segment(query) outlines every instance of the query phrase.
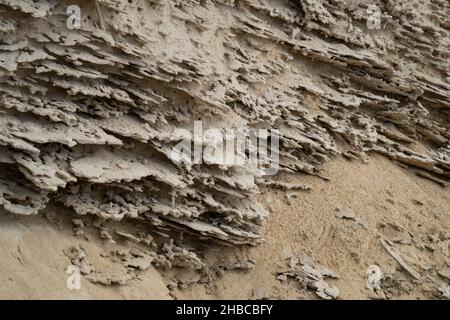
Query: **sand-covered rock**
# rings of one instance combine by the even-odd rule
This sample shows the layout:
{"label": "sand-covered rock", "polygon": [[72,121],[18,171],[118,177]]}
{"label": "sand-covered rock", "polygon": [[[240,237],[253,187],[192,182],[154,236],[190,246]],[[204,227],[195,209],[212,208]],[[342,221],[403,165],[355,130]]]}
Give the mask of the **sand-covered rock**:
{"label": "sand-covered rock", "polygon": [[[201,268],[204,263],[187,244],[212,241],[224,245],[258,245],[261,241],[261,227],[270,214],[257,198],[262,186],[287,190],[310,189],[302,184],[290,184],[276,179],[279,174],[300,172],[321,177],[321,165],[339,154],[359,159],[366,153],[378,153],[406,166],[420,176],[446,186],[450,178],[450,43],[449,4],[446,0],[410,1],[341,1],[301,0],[297,1],[235,0],[134,0],[56,1],[0,0],[0,208],[19,216],[37,214],[51,204],[62,204],[78,216],[94,215],[99,219],[140,223],[156,238],[150,252],[166,257],[163,264]],[[194,161],[181,161],[174,152],[183,141],[195,150],[206,151],[210,137],[186,136],[195,126],[194,121],[202,121],[203,130],[215,129],[222,134],[220,143],[236,138],[225,134],[231,129],[243,135],[256,129],[267,129],[280,134],[274,170],[267,175],[267,161],[222,164],[212,161]],[[114,235],[138,241],[146,238],[119,232]],[[254,150],[247,145],[239,155],[247,160]],[[259,139],[270,145],[275,141],[269,135]],[[107,230],[102,230],[104,238],[113,238]]]}

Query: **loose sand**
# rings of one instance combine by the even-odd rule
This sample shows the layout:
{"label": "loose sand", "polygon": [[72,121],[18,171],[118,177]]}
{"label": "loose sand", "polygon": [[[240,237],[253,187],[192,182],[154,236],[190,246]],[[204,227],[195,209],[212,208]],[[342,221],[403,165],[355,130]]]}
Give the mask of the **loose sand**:
{"label": "loose sand", "polygon": [[[3,255],[0,261],[0,298],[79,299],[163,299],[172,297],[182,299],[250,299],[254,288],[262,288],[270,298],[292,299],[316,298],[314,293],[301,287],[295,281],[280,282],[276,277],[275,273],[287,270],[286,256],[306,254],[319,264],[336,272],[341,278],[328,282],[340,289],[340,299],[394,298],[437,298],[441,295],[437,289],[447,282],[436,272],[446,268],[450,262],[449,250],[450,238],[450,193],[445,189],[429,181],[417,177],[409,171],[380,156],[371,156],[366,163],[339,158],[325,165],[323,175],[331,181],[305,175],[284,177],[285,181],[300,182],[313,188],[310,192],[301,191],[295,192],[296,198],[288,198],[284,191],[265,190],[259,197],[272,214],[264,228],[265,243],[255,247],[229,248],[212,248],[205,259],[211,262],[234,259],[253,259],[257,264],[251,272],[233,271],[225,272],[223,276],[208,285],[193,283],[183,290],[175,289],[170,294],[163,281],[173,278],[184,280],[196,279],[194,273],[182,269],[160,270],[161,275],[153,268],[144,272],[124,286],[109,286],[95,285],[82,278],[82,291],[69,291],[65,286],[68,259],[63,253],[68,247],[81,244],[96,269],[110,270],[116,267],[99,256],[105,249],[105,243],[99,238],[91,237],[90,241],[75,239],[68,218],[64,216],[58,224],[49,224],[48,219],[42,216],[21,218],[8,215],[0,215],[0,245]],[[393,241],[395,249],[413,269],[421,275],[422,281],[417,284],[387,252],[380,243],[380,238]],[[384,288],[378,295],[366,288],[367,268],[374,264],[378,265],[385,275]],[[336,217],[337,209],[351,209],[363,220],[367,222],[367,229],[354,221]]]}

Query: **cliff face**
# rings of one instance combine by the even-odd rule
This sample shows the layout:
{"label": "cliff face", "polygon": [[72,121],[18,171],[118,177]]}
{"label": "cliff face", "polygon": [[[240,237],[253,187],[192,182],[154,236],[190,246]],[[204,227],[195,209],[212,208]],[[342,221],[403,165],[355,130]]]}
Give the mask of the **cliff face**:
{"label": "cliff face", "polygon": [[[62,1],[0,0],[0,206],[8,212],[21,215],[36,214],[51,203],[58,203],[70,208],[78,215],[94,215],[103,219],[122,220],[133,219],[147,226],[156,239],[184,234],[191,239],[210,240],[229,245],[256,244],[260,241],[260,227],[269,214],[255,197],[261,184],[288,188],[302,188],[278,182],[277,175],[264,176],[261,167],[178,162],[172,150],[186,137],[178,133],[192,130],[194,120],[201,120],[204,129],[234,130],[246,134],[252,129],[275,129],[279,131],[279,174],[299,171],[320,176],[320,165],[339,153],[352,159],[368,152],[379,153],[409,167],[419,175],[446,186],[450,177],[450,59],[450,4],[444,0],[414,1],[343,1],[173,0],[134,0]],[[183,262],[201,268],[201,261],[192,253],[178,247],[168,260],[183,256]],[[425,146],[418,149],[415,144],[418,140]],[[78,26],[77,7],[82,16]]]}

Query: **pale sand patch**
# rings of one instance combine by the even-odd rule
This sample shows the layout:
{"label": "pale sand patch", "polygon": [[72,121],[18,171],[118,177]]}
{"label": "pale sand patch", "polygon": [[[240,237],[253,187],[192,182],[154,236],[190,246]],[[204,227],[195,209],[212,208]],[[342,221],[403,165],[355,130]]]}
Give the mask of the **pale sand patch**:
{"label": "pale sand patch", "polygon": [[[402,227],[411,234],[417,243],[422,243],[427,235],[440,231],[450,235],[450,196],[449,189],[445,189],[432,182],[419,178],[407,170],[380,156],[370,156],[368,164],[357,161],[350,162],[339,158],[325,165],[324,176],[329,177],[329,182],[310,176],[297,176],[292,182],[303,183],[312,187],[312,192],[297,192],[298,198],[292,200],[292,205],[287,204],[285,192],[279,191],[267,191],[259,197],[270,209],[271,215],[264,229],[265,243],[257,247],[240,250],[240,255],[256,260],[256,268],[250,273],[228,272],[217,284],[217,291],[209,295],[201,285],[195,285],[190,290],[178,291],[176,296],[180,298],[239,299],[248,299],[252,297],[252,288],[263,287],[268,289],[271,298],[315,298],[315,295],[303,290],[299,291],[296,283],[282,283],[276,279],[275,273],[289,269],[282,257],[287,253],[305,253],[312,257],[322,265],[331,269],[340,275],[340,279],[329,281],[340,289],[340,299],[365,299],[373,295],[366,287],[367,269],[370,265],[378,264],[384,272],[398,270],[403,277],[404,272],[380,244],[380,236],[389,240],[395,239],[398,232],[390,230],[389,222]],[[433,253],[426,249],[420,250],[412,245],[397,245],[406,259],[420,274],[429,274],[422,269],[428,264],[441,268],[449,258],[437,250]],[[367,230],[353,221],[336,218],[336,209],[350,208],[369,224]],[[408,294],[403,292],[398,298],[422,298],[431,297],[422,291],[428,287],[420,287]],[[233,255],[234,249],[220,250],[216,254],[220,256]],[[448,250],[450,241],[446,240],[440,244]],[[433,287],[431,294],[438,294]],[[413,203],[418,200],[424,206]],[[380,227],[380,223],[387,224],[384,228]],[[435,282],[443,281],[436,276]],[[405,276],[408,282],[412,279]]]}
{"label": "pale sand patch", "polygon": [[[312,187],[312,192],[296,191],[297,198],[287,201],[286,191],[263,191],[259,198],[272,213],[264,228],[265,242],[258,247],[224,248],[212,248],[205,259],[211,261],[249,258],[256,261],[256,267],[248,273],[233,271],[225,272],[224,276],[215,282],[216,289],[199,284],[192,284],[188,289],[171,291],[176,298],[199,299],[250,299],[254,288],[264,288],[271,298],[291,299],[304,298],[316,298],[313,292],[300,289],[297,283],[290,281],[283,283],[277,280],[275,274],[288,269],[283,256],[302,253],[309,255],[321,265],[335,271],[341,278],[328,281],[340,289],[340,299],[365,299],[374,295],[366,288],[367,268],[376,263],[384,272],[399,274],[411,290],[396,289],[400,293],[392,298],[424,298],[437,297],[436,286],[446,282],[436,274],[449,260],[448,254],[450,239],[439,241],[434,252],[426,248],[419,250],[420,245],[429,244],[428,237],[433,234],[450,235],[450,191],[417,176],[382,157],[374,155],[369,158],[367,164],[357,161],[350,162],[339,157],[325,165],[323,175],[330,178],[329,182],[308,175],[284,176],[285,181],[304,184]],[[1,214],[0,219],[0,248],[2,255],[0,262],[0,298],[43,299],[169,299],[170,294],[158,272],[152,268],[140,274],[139,279],[132,280],[125,286],[107,286],[95,285],[82,278],[82,291],[70,291],[64,286],[67,276],[65,272],[69,262],[62,250],[82,244],[95,267],[114,268],[99,254],[108,250],[98,237],[90,237],[90,242],[73,238],[72,224],[63,222],[57,226],[51,224],[43,217],[18,217]],[[412,280],[380,244],[380,238],[402,241],[405,236],[412,239],[412,244],[394,244],[396,248],[413,269],[426,278],[431,276],[433,283],[414,285]],[[336,217],[337,209],[351,209],[368,224],[366,229],[355,221]],[[179,269],[169,273],[181,279],[189,279],[192,273]]]}

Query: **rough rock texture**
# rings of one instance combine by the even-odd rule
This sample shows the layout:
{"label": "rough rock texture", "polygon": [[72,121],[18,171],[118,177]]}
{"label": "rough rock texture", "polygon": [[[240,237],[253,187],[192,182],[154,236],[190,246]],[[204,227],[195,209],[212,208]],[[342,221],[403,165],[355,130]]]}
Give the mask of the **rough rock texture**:
{"label": "rough rock texture", "polygon": [[315,265],[313,261],[308,256],[299,257],[291,256],[289,259],[289,264],[290,270],[285,272],[280,272],[277,276],[280,281],[286,281],[288,277],[294,278],[295,280],[299,282],[300,286],[313,289],[320,298],[328,300],[337,298],[339,294],[339,290],[337,287],[331,286],[323,279],[328,278],[339,278],[334,272],[323,267]]}
{"label": "rough rock texture", "polygon": [[[258,167],[177,163],[171,151],[183,138],[176,134],[181,129],[191,130],[194,120],[202,120],[205,128],[234,129],[246,132],[251,128],[276,129],[280,131],[279,172],[303,172],[320,176],[320,165],[339,153],[352,158],[368,152],[379,153],[409,167],[421,176],[446,186],[450,177],[450,68],[449,61],[450,4],[444,0],[414,1],[330,1],[308,0],[294,1],[222,0],[130,0],[62,1],[0,0],[0,207],[14,214],[35,214],[52,202],[58,202],[82,215],[95,215],[102,219],[123,220],[133,219],[146,224],[156,237],[166,238],[184,234],[192,239],[211,240],[227,245],[256,244],[260,241],[260,227],[269,214],[257,200],[258,184],[273,185]],[[194,253],[176,245],[169,255],[181,264],[201,267],[202,263]],[[381,30],[369,30],[366,25],[368,4],[376,4],[382,13]],[[81,28],[67,29],[67,7],[74,4],[81,7]],[[411,145],[420,140],[426,148],[419,150]],[[285,189],[300,187],[274,183]]]}

